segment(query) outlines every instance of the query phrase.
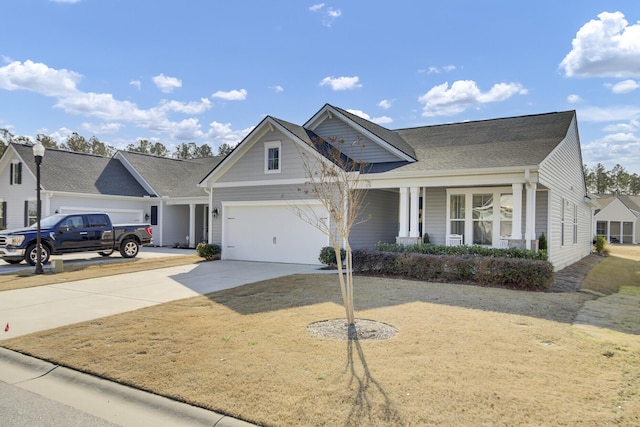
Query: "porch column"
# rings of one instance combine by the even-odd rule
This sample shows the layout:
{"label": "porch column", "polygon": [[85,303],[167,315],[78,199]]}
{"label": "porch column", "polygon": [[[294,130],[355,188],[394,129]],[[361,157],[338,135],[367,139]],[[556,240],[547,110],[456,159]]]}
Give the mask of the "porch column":
{"label": "porch column", "polygon": [[410,187],[410,232],[409,236],[414,238],[419,237],[419,227],[418,223],[419,215],[419,187]]}
{"label": "porch column", "polygon": [[522,184],[512,184],[512,200],[513,204],[512,219],[512,232],[511,239],[518,240],[522,239],[522,188],[523,190]]}
{"label": "porch column", "polygon": [[532,249],[532,241],[536,239],[535,230],[535,219],[536,221],[535,212],[536,208],[535,204],[536,198],[537,183],[533,182],[526,185],[526,233],[525,237],[526,241],[526,249]]}
{"label": "porch column", "polygon": [[195,248],[195,215],[195,211],[196,205],[192,203],[190,204],[189,205],[189,239],[188,246],[191,248]]}
{"label": "porch column", "polygon": [[408,237],[409,233],[409,225],[408,221],[409,211],[409,187],[401,187],[400,190],[400,201],[399,224],[399,237]]}

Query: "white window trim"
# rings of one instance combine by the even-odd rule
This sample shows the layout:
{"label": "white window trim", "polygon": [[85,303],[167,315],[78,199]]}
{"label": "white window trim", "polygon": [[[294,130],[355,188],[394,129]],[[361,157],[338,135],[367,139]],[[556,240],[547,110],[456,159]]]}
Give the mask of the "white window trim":
{"label": "white window trim", "polygon": [[[267,174],[281,173],[282,165],[282,152],[281,141],[268,141],[264,143],[264,173]],[[273,148],[277,148],[279,157],[278,160],[278,168],[270,170],[269,167],[269,149]]]}

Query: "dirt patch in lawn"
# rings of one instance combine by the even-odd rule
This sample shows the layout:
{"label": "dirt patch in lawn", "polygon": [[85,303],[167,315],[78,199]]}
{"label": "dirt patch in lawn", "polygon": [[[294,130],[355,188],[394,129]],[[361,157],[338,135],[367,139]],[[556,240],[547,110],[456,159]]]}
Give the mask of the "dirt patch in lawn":
{"label": "dirt patch in lawn", "polygon": [[5,341],[1,345],[57,363],[264,425],[348,426],[405,425],[640,425],[640,348],[638,335],[626,334],[626,343],[603,341],[577,330],[573,323],[584,303],[597,298],[587,293],[536,293],[462,285],[438,284],[381,278],[356,277],[355,290],[356,316],[393,326],[399,333],[386,340],[339,340],[313,336],[306,328],[315,322],[344,317],[336,275],[296,275],[258,283]]}
{"label": "dirt patch in lawn", "polygon": [[190,264],[204,261],[198,255],[180,255],[155,258],[141,259],[143,258],[127,259],[97,264],[73,264],[65,265],[63,273],[54,273],[47,269],[43,275],[33,275],[33,268],[22,270],[12,274],[0,274],[0,292],[10,290],[68,282],[86,279],[110,276],[121,274]]}

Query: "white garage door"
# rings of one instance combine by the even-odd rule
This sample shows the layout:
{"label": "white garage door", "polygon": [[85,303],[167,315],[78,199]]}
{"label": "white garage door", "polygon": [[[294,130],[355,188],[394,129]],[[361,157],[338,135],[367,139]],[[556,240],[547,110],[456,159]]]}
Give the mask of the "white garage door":
{"label": "white garage door", "polygon": [[[328,237],[316,228],[301,219],[297,214],[293,212],[289,205],[265,202],[256,204],[224,204],[223,209],[223,248],[222,253],[223,259],[310,264],[319,264],[319,253],[321,248],[328,245]],[[312,207],[316,217],[326,221],[328,215],[322,215],[323,210],[320,205]],[[312,209],[307,206],[303,209]]]}

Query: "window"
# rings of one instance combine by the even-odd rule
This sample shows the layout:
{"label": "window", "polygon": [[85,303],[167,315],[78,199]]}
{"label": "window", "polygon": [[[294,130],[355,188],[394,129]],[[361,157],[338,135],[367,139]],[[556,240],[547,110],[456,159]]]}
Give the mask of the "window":
{"label": "window", "polygon": [[88,223],[89,227],[95,227],[100,228],[108,226],[108,222],[105,214],[89,214],[88,216],[87,214]]}
{"label": "window", "polygon": [[0,201],[0,229],[6,229],[7,227],[7,217],[6,219],[7,213],[7,203],[6,201],[2,201],[1,203]]}
{"label": "window", "polygon": [[493,212],[493,194],[474,194],[472,200],[473,241],[473,244],[486,245],[492,245]]}
{"label": "window", "polygon": [[272,142],[265,142],[265,173],[279,173],[281,170],[281,145],[280,141],[276,141]]}
{"label": "window", "polygon": [[[464,236],[465,226],[465,195],[451,195],[450,202],[450,234],[458,234]],[[464,243],[464,237],[463,240]]]}
{"label": "window", "polygon": [[577,244],[578,242],[578,211],[577,204],[573,204],[573,244]]}
{"label": "window", "polygon": [[500,236],[511,236],[512,234],[513,206],[513,194],[500,194]]}
{"label": "window", "polygon": [[158,225],[158,206],[156,205],[152,205],[151,208],[151,225]]}
{"label": "window", "polygon": [[36,208],[37,204],[36,200],[25,201],[25,213],[24,218],[25,222],[24,223],[25,227],[36,223],[37,219],[37,210]]}
{"label": "window", "polygon": [[11,163],[10,170],[10,185],[17,185],[23,183],[21,182],[22,174],[22,164],[23,163],[20,162],[16,163]]}
{"label": "window", "polygon": [[597,221],[596,228],[596,235],[599,236],[607,237],[608,235],[608,226],[607,228],[608,223],[605,221]]}

